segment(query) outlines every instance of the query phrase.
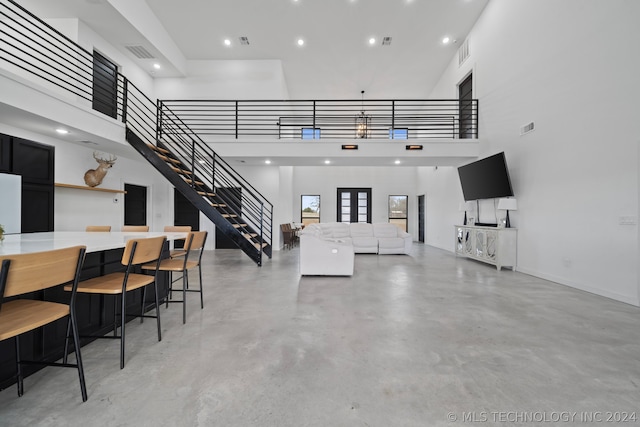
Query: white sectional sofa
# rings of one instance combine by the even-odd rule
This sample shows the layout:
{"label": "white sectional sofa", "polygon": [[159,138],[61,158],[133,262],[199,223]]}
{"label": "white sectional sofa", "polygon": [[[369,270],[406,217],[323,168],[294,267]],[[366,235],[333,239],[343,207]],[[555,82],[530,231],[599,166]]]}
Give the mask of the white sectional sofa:
{"label": "white sectional sofa", "polygon": [[370,224],[366,223],[322,223],[307,225],[300,233],[300,274],[305,275],[353,275],[354,253],[391,254],[409,254],[412,244],[412,238],[410,234],[405,232],[393,224],[387,223]]}

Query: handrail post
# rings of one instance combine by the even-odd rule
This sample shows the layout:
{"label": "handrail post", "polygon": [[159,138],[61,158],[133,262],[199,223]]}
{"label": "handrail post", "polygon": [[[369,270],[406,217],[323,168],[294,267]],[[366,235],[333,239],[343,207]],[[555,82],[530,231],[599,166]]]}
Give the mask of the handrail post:
{"label": "handrail post", "polygon": [[395,137],[395,100],[392,100],[391,122],[391,139],[394,139]]}
{"label": "handrail post", "polygon": [[239,120],[238,116],[239,112],[239,101],[235,101],[235,138],[238,139],[239,131]]}
{"label": "handrail post", "polygon": [[127,117],[128,97],[128,79],[122,75],[123,79],[123,98],[122,103],[123,101],[122,110],[122,119],[121,117],[122,122],[126,125],[127,121]]}
{"label": "handrail post", "polygon": [[196,173],[195,168],[195,141],[193,138],[189,138],[191,139],[191,169],[192,173],[191,178],[191,187],[195,189],[195,177]]}
{"label": "handrail post", "polygon": [[315,139],[316,131],[315,133],[316,125],[316,102],[314,99],[313,104],[313,114],[312,131],[313,139]]}
{"label": "handrail post", "polygon": [[156,120],[156,146],[160,140],[162,136],[162,117],[163,113],[162,102],[161,100],[157,99],[156,103],[157,107]]}

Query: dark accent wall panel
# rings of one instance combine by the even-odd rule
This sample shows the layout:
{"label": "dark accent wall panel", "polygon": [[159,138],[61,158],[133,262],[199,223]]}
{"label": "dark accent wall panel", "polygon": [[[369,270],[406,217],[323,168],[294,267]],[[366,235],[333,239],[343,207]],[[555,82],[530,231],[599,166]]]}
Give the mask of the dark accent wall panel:
{"label": "dark accent wall panel", "polygon": [[21,211],[22,233],[54,231],[54,187],[50,185],[29,184],[23,182],[22,189],[22,207]]}
{"label": "dark accent wall panel", "polygon": [[54,147],[27,140],[17,138],[13,138],[12,169],[12,173],[21,175],[23,178],[23,182],[34,184],[48,184],[53,185],[54,181]]}

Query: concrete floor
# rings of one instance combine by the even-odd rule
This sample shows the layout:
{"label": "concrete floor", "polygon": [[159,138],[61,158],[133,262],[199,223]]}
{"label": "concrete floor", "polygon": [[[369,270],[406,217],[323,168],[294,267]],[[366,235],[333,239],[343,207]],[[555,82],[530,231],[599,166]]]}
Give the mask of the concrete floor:
{"label": "concrete floor", "polygon": [[300,277],[297,271],[298,249],[280,251],[260,269],[238,251],[222,250],[205,253],[205,310],[199,310],[196,293],[191,296],[186,326],[182,324],[180,304],[162,310],[163,342],[157,342],[154,322],[132,322],[127,330],[127,365],[119,370],[118,341],[100,340],[82,348],[90,399],[82,404],[76,370],[47,368],[26,379],[24,397],[18,398],[14,386],[0,392],[0,426],[436,426],[469,424],[475,421],[487,425],[594,425],[594,421],[636,416],[640,399],[640,309],[509,270],[502,271],[428,246],[415,244],[412,256],[357,255],[354,277]]}

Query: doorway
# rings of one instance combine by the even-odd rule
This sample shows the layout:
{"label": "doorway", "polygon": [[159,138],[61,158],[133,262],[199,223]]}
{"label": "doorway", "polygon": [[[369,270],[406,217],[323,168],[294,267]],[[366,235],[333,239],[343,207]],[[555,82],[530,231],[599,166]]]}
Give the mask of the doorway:
{"label": "doorway", "polygon": [[418,201],[417,205],[418,209],[418,241],[424,244],[425,240],[425,217],[426,213],[425,210],[426,206],[425,205],[425,195],[418,195]]}
{"label": "doorway", "polygon": [[[238,217],[241,217],[241,211],[242,189],[238,187],[216,187],[216,192],[229,208],[233,209],[238,215]],[[215,249],[239,249],[238,245],[230,238],[216,228],[215,239]]]}
{"label": "doorway", "polygon": [[93,52],[93,73],[92,90],[93,100],[92,105],[93,109],[106,115],[113,118],[117,118],[117,74],[118,76],[117,66],[95,50]]}
{"label": "doorway", "polygon": [[[185,197],[178,190],[174,189],[174,226],[191,226],[192,231],[199,231],[200,219],[200,211]],[[183,247],[184,241],[179,240],[174,242],[174,247],[179,248]]]}
{"label": "doorway", "polygon": [[371,202],[371,188],[337,188],[337,222],[360,223],[371,223],[371,215],[372,211]]}
{"label": "doorway", "polygon": [[459,85],[459,139],[468,139],[476,137],[478,136],[474,134],[474,118],[473,95],[472,91],[473,81],[472,74],[469,74]]}
{"label": "doorway", "polygon": [[124,186],[125,191],[124,200],[124,209],[125,213],[124,221],[124,225],[147,225],[147,188],[148,187],[125,183]]}

